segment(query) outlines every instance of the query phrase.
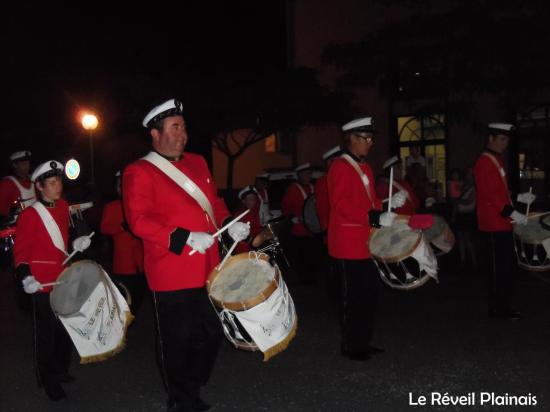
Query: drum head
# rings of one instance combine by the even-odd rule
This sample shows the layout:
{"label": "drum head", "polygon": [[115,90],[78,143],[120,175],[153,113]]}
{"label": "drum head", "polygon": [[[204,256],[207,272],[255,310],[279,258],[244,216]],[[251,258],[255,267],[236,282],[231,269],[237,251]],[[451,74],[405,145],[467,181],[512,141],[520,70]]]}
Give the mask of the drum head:
{"label": "drum head", "polygon": [[432,226],[427,229],[423,231],[425,240],[437,248],[436,254],[440,255],[447,253],[451,251],[453,247],[455,242],[455,238],[453,233],[446,221],[443,217],[433,214],[433,222]]}
{"label": "drum head", "polygon": [[525,225],[514,224],[514,234],[520,238],[524,243],[531,244],[540,244],[546,239],[550,238],[550,230],[546,228],[542,225],[542,222],[545,222],[545,224],[550,223],[550,213],[542,216],[536,216],[528,218],[528,223]]}
{"label": "drum head", "polygon": [[404,259],[412,254],[419,244],[422,236],[421,232],[411,229],[408,225],[408,218],[404,217],[399,217],[395,219],[394,224],[390,227],[384,227],[374,230],[369,239],[369,250],[373,256],[387,262],[395,262]]}
{"label": "drum head", "polygon": [[540,216],[540,217],[539,221],[542,227],[547,230],[550,230],[550,213]]}
{"label": "drum head", "polygon": [[269,263],[269,257],[264,254],[258,254],[256,258],[254,253],[243,253],[238,255],[233,256],[226,262],[221,271],[214,269],[210,275],[207,284],[207,288],[210,296],[216,305],[220,307],[224,307],[235,310],[245,310],[258,304],[270,296],[277,286],[278,274],[278,270]]}
{"label": "drum head", "polygon": [[433,222],[432,226],[425,230],[424,231],[424,237],[427,242],[430,242],[446,230],[447,226],[448,226],[445,220],[441,216],[433,214]]}
{"label": "drum head", "polygon": [[302,210],[303,217],[303,221],[305,226],[310,232],[314,234],[318,234],[322,232],[316,209],[316,198],[313,194],[304,200],[303,211]]}
{"label": "drum head", "polygon": [[64,283],[56,285],[50,295],[50,302],[52,309],[56,314],[67,317],[77,313],[92,293],[103,278],[103,272],[101,267],[96,262],[89,260],[82,260],[74,263],[63,271],[57,280]]}

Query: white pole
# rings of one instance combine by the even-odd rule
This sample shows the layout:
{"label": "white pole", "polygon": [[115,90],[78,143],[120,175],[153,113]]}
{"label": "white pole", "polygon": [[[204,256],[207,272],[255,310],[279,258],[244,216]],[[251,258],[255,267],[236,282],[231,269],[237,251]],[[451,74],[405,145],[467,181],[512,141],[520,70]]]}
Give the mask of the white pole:
{"label": "white pole", "polygon": [[[529,211],[531,203],[527,203],[526,216],[529,217]],[[529,190],[529,194],[532,194],[532,186],[530,186]]]}

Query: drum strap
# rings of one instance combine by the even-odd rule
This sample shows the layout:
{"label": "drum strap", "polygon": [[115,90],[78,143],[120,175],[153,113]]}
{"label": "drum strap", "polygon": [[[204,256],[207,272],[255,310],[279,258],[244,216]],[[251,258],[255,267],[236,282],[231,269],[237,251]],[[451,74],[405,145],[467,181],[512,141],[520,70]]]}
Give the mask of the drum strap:
{"label": "drum strap", "polygon": [[504,170],[501,166],[497,159],[496,160],[495,156],[490,153],[486,152],[482,153],[482,154],[490,159],[497,169],[502,180],[507,193],[508,193],[508,198],[511,204],[512,202],[509,194],[508,185],[506,179],[506,174]]}
{"label": "drum strap", "polygon": [[155,152],[151,151],[145,156],[142,159],[147,161],[154,165],[173,181],[199,204],[203,211],[208,215],[214,226],[218,229],[211,204],[207,197],[197,184],[192,181],[188,176],[173,165],[172,163]]}
{"label": "drum strap", "polygon": [[68,255],[65,246],[63,238],[61,233],[59,227],[51,214],[43,204],[39,202],[35,202],[32,206],[37,212],[43,223],[55,247],[61,251],[66,255]]}
{"label": "drum strap", "polygon": [[[34,184],[31,184],[31,188],[27,189],[21,185],[17,179],[13,176],[7,176],[7,178],[11,180],[13,182],[20,192],[21,199],[26,202],[24,202],[25,206],[29,206],[31,204],[36,200],[36,196]],[[28,202],[31,201],[32,199],[32,202]]]}
{"label": "drum strap", "polygon": [[356,161],[347,154],[345,152],[341,157],[347,161],[355,170],[358,174],[365,188],[368,197],[373,209],[377,208],[376,207],[371,194],[370,187],[370,183],[368,177],[360,167]]}
{"label": "drum strap", "polygon": [[[308,196],[302,186],[302,185],[296,182],[297,183],[294,183],[298,188],[302,195],[304,200],[308,197]],[[315,194],[314,193],[314,188],[312,184],[309,184],[310,192],[311,195]]]}

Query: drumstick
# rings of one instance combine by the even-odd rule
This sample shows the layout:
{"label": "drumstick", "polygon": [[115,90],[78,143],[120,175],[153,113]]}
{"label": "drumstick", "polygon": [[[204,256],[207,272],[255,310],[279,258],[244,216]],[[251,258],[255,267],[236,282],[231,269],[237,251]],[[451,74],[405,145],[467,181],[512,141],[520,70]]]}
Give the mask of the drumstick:
{"label": "drumstick", "polygon": [[392,202],[391,200],[392,196],[393,182],[393,165],[390,169],[390,177],[389,188],[388,207],[388,212],[391,212],[391,206]]}
{"label": "drumstick", "polygon": [[[529,203],[531,202],[527,203],[526,216],[529,217],[529,211],[531,203]],[[530,186],[529,190],[529,194],[532,194],[532,186]]]}
{"label": "drumstick", "polygon": [[54,281],[56,282],[43,283],[42,282],[41,287],[46,287],[59,285],[65,283],[65,281]]}
{"label": "drumstick", "polygon": [[228,252],[222,261],[218,266],[216,269],[217,271],[221,271],[222,267],[223,267],[227,260],[231,255],[231,254],[239,242],[235,241],[234,241]]}
{"label": "drumstick", "polygon": [[[68,256],[62,263],[62,265],[64,265],[79,251],[77,250],[73,250],[73,252],[69,255]],[[93,232],[87,236],[85,236],[89,238],[90,239],[94,236],[95,232]]]}
{"label": "drumstick", "polygon": [[[230,226],[239,220],[244,216],[251,210],[249,208],[242,213],[223,227],[213,234],[212,236],[215,237],[219,235],[229,228]],[[190,256],[196,253],[196,250],[192,250],[191,252],[190,250],[189,256]]]}

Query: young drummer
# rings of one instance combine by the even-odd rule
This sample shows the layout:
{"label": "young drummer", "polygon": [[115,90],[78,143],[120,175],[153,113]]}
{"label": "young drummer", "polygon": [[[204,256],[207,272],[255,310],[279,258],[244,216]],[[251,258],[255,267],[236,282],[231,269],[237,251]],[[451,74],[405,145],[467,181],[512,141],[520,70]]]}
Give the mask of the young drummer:
{"label": "young drummer", "polygon": [[[25,292],[32,295],[32,303],[35,363],[38,378],[50,400],[57,401],[66,397],[61,384],[75,380],[68,373],[72,350],[72,343],[65,329],[51,309],[49,297],[52,287],[41,285],[55,281],[64,269],[63,262],[67,256],[69,221],[69,211],[67,202],[62,197],[63,189],[62,176],[64,167],[61,163],[52,160],[44,163],[37,167],[31,178],[39,194],[38,201],[23,211],[18,219],[16,231],[17,235],[14,247],[14,257],[17,278],[22,284]],[[90,244],[90,238],[82,236],[74,240],[73,249],[83,252]]]}

